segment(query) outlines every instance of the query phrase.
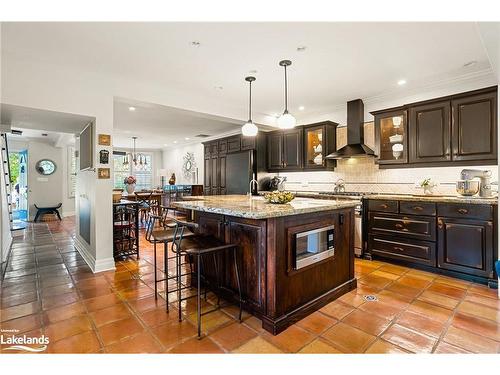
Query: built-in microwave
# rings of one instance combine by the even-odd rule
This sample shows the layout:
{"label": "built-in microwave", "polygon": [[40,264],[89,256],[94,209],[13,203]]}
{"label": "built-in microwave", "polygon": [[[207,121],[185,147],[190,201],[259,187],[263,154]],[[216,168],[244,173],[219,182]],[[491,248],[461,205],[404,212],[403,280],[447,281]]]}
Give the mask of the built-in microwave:
{"label": "built-in microwave", "polygon": [[297,233],[295,240],[295,269],[300,269],[315,263],[334,256],[335,246],[335,228],[334,224],[329,226],[323,227],[304,232]]}

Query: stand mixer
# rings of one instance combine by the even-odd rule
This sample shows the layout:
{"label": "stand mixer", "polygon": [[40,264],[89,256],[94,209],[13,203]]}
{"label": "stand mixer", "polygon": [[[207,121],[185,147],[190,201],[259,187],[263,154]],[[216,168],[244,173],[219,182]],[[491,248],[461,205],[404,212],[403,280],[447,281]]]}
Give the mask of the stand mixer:
{"label": "stand mixer", "polygon": [[479,196],[483,198],[489,198],[493,197],[493,194],[491,186],[491,176],[492,174],[490,170],[463,169],[461,172],[461,181],[457,182],[457,190],[460,194],[465,195],[474,195],[478,191],[473,192],[468,190],[468,186],[472,185],[474,178],[480,178]]}

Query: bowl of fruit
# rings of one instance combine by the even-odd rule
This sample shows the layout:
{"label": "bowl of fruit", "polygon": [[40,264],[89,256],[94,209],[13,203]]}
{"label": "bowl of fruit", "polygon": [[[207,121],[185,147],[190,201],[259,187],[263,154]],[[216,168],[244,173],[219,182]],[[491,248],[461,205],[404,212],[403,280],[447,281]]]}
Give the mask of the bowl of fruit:
{"label": "bowl of fruit", "polygon": [[293,200],[295,196],[293,193],[285,191],[277,191],[273,192],[269,192],[264,194],[264,199],[268,202],[274,204],[284,204],[288,203]]}

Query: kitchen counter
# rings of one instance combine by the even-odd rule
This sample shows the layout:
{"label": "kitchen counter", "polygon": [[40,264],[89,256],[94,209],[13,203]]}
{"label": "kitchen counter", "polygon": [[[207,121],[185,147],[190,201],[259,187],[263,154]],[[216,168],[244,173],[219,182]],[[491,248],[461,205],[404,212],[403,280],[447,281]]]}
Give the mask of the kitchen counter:
{"label": "kitchen counter", "polygon": [[264,219],[303,214],[355,207],[358,202],[353,200],[346,199],[334,200],[320,200],[308,198],[296,198],[288,204],[275,204],[267,203],[263,197],[255,196],[250,197],[242,195],[227,195],[223,196],[206,196],[200,199],[195,200],[191,199],[183,201],[173,202],[173,206],[184,209],[211,213],[251,219]]}
{"label": "kitchen counter", "polygon": [[[192,218],[199,226],[199,232],[217,237],[226,244],[235,244],[238,248],[236,255],[241,272],[240,280],[236,279],[233,268],[234,260],[232,252],[220,254],[217,267],[204,266],[204,277],[217,287],[215,292],[226,300],[237,302],[234,296],[240,284],[245,309],[261,319],[263,328],[275,335],[289,326],[356,287],[357,283],[354,274],[354,248],[355,206],[360,202],[352,200],[323,200],[307,198],[296,198],[291,202],[283,205],[267,203],[262,196],[227,195],[222,196],[204,196],[194,201],[192,196],[186,200],[171,203],[176,207],[192,211]],[[299,267],[297,262],[304,257],[309,258],[310,263]],[[327,252],[325,246],[329,247],[327,256],[321,257],[316,253]],[[300,233],[301,237],[310,236],[306,241],[297,238]]]}
{"label": "kitchen counter", "polygon": [[498,205],[498,197],[492,198],[471,197],[455,196],[424,195],[384,194],[373,194],[366,197],[370,199],[389,200],[418,201],[424,201],[442,203],[451,203],[474,204],[481,204]]}

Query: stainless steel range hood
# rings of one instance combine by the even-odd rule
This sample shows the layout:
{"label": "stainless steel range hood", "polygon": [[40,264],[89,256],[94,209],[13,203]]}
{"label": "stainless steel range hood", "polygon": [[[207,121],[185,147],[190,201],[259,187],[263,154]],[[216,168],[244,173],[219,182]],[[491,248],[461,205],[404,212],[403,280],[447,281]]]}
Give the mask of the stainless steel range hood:
{"label": "stainless steel range hood", "polygon": [[339,159],[355,157],[368,157],[375,156],[375,152],[364,144],[364,105],[362,99],[358,99],[347,102],[347,144],[338,150],[326,156],[325,159]]}

